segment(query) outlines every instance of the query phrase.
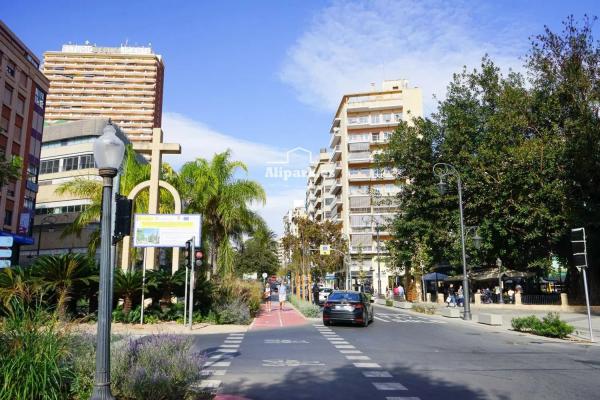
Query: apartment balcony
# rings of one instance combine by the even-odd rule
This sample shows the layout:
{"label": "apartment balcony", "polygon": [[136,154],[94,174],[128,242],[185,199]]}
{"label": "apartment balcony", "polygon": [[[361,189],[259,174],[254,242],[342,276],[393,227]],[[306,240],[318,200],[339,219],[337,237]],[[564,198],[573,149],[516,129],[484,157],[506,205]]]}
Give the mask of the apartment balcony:
{"label": "apartment balcony", "polygon": [[329,146],[329,148],[332,148],[341,143],[341,136],[340,129],[338,128],[333,128],[331,135]]}
{"label": "apartment balcony", "polygon": [[350,173],[348,177],[348,180],[352,182],[368,181],[395,180],[396,178],[394,174],[354,174]]}
{"label": "apartment balcony", "polygon": [[369,163],[373,161],[374,159],[371,152],[349,152],[348,155],[348,164],[365,163]]}
{"label": "apartment balcony", "polygon": [[342,151],[341,145],[337,145],[332,148],[333,150],[331,157],[331,161],[334,162],[336,162],[341,159]]}
{"label": "apartment balcony", "polygon": [[329,194],[336,195],[342,188],[342,184],[340,179],[336,179],[332,186],[331,186]]}
{"label": "apartment balcony", "polygon": [[398,113],[394,114],[389,114],[378,116],[371,115],[359,117],[348,117],[348,129],[379,128],[377,127],[384,128],[393,126],[397,126],[403,119],[402,113]]}

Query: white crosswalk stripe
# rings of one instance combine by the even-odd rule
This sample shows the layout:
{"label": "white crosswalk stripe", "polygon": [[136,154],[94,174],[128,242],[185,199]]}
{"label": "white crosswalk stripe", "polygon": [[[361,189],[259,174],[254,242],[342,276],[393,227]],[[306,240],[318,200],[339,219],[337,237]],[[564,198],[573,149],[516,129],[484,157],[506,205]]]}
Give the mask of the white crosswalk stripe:
{"label": "white crosswalk stripe", "polygon": [[413,323],[436,324],[444,324],[448,322],[435,319],[424,317],[399,314],[386,313],[380,314],[379,313],[373,317],[376,319],[384,322],[407,323]]}
{"label": "white crosswalk stripe", "polygon": [[407,390],[407,388],[401,384],[397,382],[372,382],[376,389],[379,390],[385,391],[396,390]]}

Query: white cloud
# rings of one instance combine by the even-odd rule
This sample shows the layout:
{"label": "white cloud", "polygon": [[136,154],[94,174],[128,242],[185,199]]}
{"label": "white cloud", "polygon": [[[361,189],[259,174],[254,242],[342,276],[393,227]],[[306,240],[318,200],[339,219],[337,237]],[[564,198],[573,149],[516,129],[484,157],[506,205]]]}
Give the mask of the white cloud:
{"label": "white cloud", "polygon": [[282,155],[281,151],[268,145],[244,140],[215,131],[201,122],[196,121],[181,114],[172,112],[164,112],[163,117],[164,142],[181,143],[182,154],[175,156],[165,156],[165,160],[177,169],[187,161],[191,161],[199,157],[210,159],[216,153],[231,149],[233,159],[242,161],[250,167],[258,165],[264,166],[267,161],[280,159]]}
{"label": "white cloud", "polygon": [[496,15],[485,15],[493,12],[474,2],[410,1],[379,0],[366,2],[335,2],[317,15],[307,30],[289,50],[279,77],[294,88],[302,101],[318,108],[330,111],[338,106],[342,94],[359,91],[368,91],[370,83],[380,84],[385,79],[408,79],[411,86],[422,87],[425,111],[430,113],[436,104],[433,95],[441,99],[445,94],[445,89],[454,72],[458,72],[464,64],[471,68],[478,66],[483,55],[487,53],[503,68],[520,69],[521,63],[518,58],[527,42],[526,28],[522,23],[518,26]]}
{"label": "white cloud", "polygon": [[267,189],[267,201],[264,207],[256,206],[254,208],[265,220],[270,228],[272,230],[279,236],[283,234],[283,217],[288,210],[294,206],[294,201],[299,200],[303,201],[305,197],[305,188],[301,186],[302,187],[282,189],[273,188],[273,190]]}

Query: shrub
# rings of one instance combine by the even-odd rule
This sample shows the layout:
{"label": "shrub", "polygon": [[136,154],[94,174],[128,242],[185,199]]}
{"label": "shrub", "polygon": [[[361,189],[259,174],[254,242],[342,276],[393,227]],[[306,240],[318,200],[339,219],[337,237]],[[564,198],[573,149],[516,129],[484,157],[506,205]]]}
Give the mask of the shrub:
{"label": "shrub", "polygon": [[574,327],[561,320],[559,314],[557,313],[550,312],[541,320],[537,317],[533,315],[519,318],[512,318],[511,323],[514,330],[525,332],[529,332],[537,335],[550,337],[565,338],[574,331]]}
{"label": "shrub", "polygon": [[217,314],[219,323],[222,324],[246,324],[250,323],[250,313],[249,308],[241,299],[236,299],[228,303],[220,305],[215,308],[215,313]]}
{"label": "shrub", "polygon": [[316,305],[305,300],[301,299],[294,295],[289,296],[290,301],[298,310],[300,312],[305,316],[309,318],[318,318],[320,313],[320,308]]}
{"label": "shrub", "polygon": [[431,315],[435,314],[436,310],[436,306],[432,304],[420,303],[414,303],[412,309],[417,312]]}
{"label": "shrub", "polygon": [[191,353],[192,339],[170,335],[153,335],[134,340],[132,339],[121,348],[114,352],[111,371],[112,375],[113,393],[118,397],[135,399],[156,400],[178,400],[190,395],[192,391],[191,385],[201,379],[201,368],[204,358],[200,353]]}
{"label": "shrub", "polygon": [[73,377],[68,361],[69,352],[67,340],[68,335],[66,331],[62,330],[57,323],[56,317],[49,314],[39,307],[27,308],[21,303],[15,302],[9,314],[0,324],[0,400],[57,399],[63,399],[67,397],[69,383]]}
{"label": "shrub", "polygon": [[95,348],[96,342],[95,335],[87,334],[72,335],[69,339],[69,347],[71,350],[71,362],[73,374],[73,379],[70,386],[70,394],[74,400],[88,400],[91,396],[94,384],[95,364]]}

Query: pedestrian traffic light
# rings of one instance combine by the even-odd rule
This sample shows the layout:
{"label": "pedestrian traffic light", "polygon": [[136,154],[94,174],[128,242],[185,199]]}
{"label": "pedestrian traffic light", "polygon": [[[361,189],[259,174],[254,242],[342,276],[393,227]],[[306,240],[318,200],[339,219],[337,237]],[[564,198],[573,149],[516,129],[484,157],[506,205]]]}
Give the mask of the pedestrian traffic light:
{"label": "pedestrian traffic light", "polygon": [[196,250],[195,252],[194,261],[194,265],[197,267],[201,267],[203,264],[203,257],[204,255],[202,251],[200,250]]}
{"label": "pedestrian traffic light", "polygon": [[192,242],[193,241],[189,240],[185,242],[184,254],[185,260],[185,266],[188,267],[192,266]]}
{"label": "pedestrian traffic light", "polygon": [[116,205],[115,214],[115,222],[113,234],[113,245],[119,242],[125,236],[129,236],[131,233],[131,224],[133,207],[132,206],[132,201],[126,197],[116,193],[115,201]]}

